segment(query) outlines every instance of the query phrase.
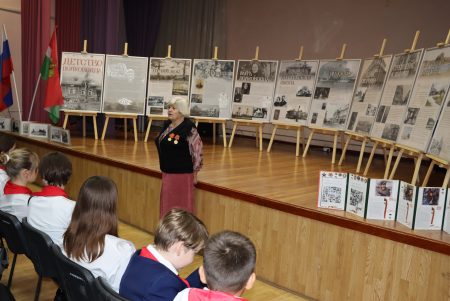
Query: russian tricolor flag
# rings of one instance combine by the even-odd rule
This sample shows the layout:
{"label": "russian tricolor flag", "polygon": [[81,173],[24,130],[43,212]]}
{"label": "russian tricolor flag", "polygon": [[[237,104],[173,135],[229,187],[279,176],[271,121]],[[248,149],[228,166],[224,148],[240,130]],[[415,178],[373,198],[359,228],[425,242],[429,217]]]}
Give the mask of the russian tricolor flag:
{"label": "russian tricolor flag", "polygon": [[3,42],[1,55],[0,58],[0,73],[1,77],[0,94],[0,112],[7,108],[13,104],[12,89],[10,76],[11,76],[13,70],[13,66],[10,53],[9,44],[7,38]]}

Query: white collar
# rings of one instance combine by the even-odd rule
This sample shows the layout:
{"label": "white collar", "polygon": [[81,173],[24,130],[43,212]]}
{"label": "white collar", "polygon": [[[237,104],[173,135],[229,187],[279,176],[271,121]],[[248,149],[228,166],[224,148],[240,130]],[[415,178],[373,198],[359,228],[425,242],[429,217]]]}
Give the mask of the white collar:
{"label": "white collar", "polygon": [[154,257],[158,260],[158,262],[162,264],[170,270],[176,275],[178,275],[178,272],[174,266],[166,259],[160,254],[154,246],[155,245],[148,245],[147,247],[148,251],[150,251]]}

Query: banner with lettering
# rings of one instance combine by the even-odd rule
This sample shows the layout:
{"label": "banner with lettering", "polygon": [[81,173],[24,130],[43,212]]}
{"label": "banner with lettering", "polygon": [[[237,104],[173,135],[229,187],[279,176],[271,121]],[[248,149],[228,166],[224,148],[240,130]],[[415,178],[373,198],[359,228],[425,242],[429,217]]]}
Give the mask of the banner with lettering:
{"label": "banner with lettering", "polygon": [[103,82],[105,58],[105,54],[87,54],[63,52],[61,62],[61,86],[64,99],[64,105],[62,110],[96,112],[101,112],[102,104]]}

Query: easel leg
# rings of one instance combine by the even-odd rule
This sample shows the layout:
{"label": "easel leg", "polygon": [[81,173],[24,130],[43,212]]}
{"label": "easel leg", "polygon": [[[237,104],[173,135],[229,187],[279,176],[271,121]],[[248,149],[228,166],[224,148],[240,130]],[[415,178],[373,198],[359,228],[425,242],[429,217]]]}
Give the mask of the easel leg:
{"label": "easel leg", "polygon": [[312,129],[308,138],[307,143],[304,150],[302,157],[305,157],[308,151],[311,141],[315,131],[313,130],[315,129]]}
{"label": "easel leg", "polygon": [[268,153],[269,151],[270,153],[271,149],[273,142],[275,134],[277,130],[278,125],[274,125],[271,136],[269,144],[267,150]]}
{"label": "easel leg", "polygon": [[447,188],[450,178],[450,166],[445,167],[447,168],[447,171],[443,182],[443,186],[441,187]]}
{"label": "easel leg", "polygon": [[213,144],[216,144],[216,124],[217,123],[213,122]]}
{"label": "easel leg", "polygon": [[365,150],[365,147],[367,142],[367,138],[364,138],[362,142],[360,153],[357,166],[356,173],[359,173],[360,171],[361,166]]}
{"label": "easel leg", "polygon": [[420,171],[421,162],[423,158],[423,153],[420,153],[416,161],[415,168],[413,176],[411,183],[412,185],[416,185],[418,179],[419,169]]}
{"label": "easel leg", "polygon": [[305,133],[303,125],[301,128],[301,134],[302,140],[301,138],[302,142],[302,149],[305,149]]}
{"label": "easel leg", "polygon": [[222,122],[222,129],[223,141],[223,145],[226,149],[227,146],[226,133],[226,126],[225,122]]}
{"label": "easel leg", "polygon": [[84,116],[82,116],[82,129],[83,137],[86,137],[86,117]]}
{"label": "easel leg", "polygon": [[136,143],[138,140],[137,127],[136,118],[133,118],[134,135],[135,141]]}
{"label": "easel leg", "polygon": [[149,141],[148,140],[148,137],[149,135],[152,122],[152,118],[149,118],[148,122],[148,126],[147,127],[145,136],[144,141],[145,142]]}
{"label": "easel leg", "polygon": [[336,152],[337,144],[338,136],[339,132],[335,132],[334,137],[333,147],[332,160],[332,164],[335,164]]}
{"label": "easel leg", "polygon": [[63,129],[66,129],[68,121],[69,115],[67,114],[65,114],[65,116],[63,124]]}
{"label": "easel leg", "polygon": [[127,131],[128,133],[127,126],[127,118],[124,118],[124,138],[127,139]]}
{"label": "easel leg", "polygon": [[234,122],[232,132],[230,139],[230,141],[228,147],[231,148],[233,143],[235,133],[237,125],[237,122]]}
{"label": "easel leg", "polygon": [[261,123],[258,128],[259,130],[259,150],[260,152],[263,151],[263,132],[262,130],[263,126]]}
{"label": "easel leg", "polygon": [[96,118],[97,116],[95,115],[93,116],[91,117],[93,117],[93,121],[94,133],[95,140],[98,140],[98,134],[97,125]]}
{"label": "easel leg", "polygon": [[103,141],[105,137],[106,131],[108,126],[109,120],[109,116],[107,116],[105,122],[103,129],[101,140]]}
{"label": "easel leg", "polygon": [[426,185],[427,185],[432,172],[435,165],[435,161],[431,160],[431,162],[427,171],[426,175],[422,184],[422,186],[426,187]]}
{"label": "easel leg", "polygon": [[301,127],[298,127],[297,130],[296,148],[296,157],[300,156],[299,155],[300,147],[301,131]]}
{"label": "easel leg", "polygon": [[364,171],[363,176],[366,176],[370,167],[371,164],[376,150],[378,145],[378,142],[376,141],[373,146],[372,149],[372,150],[367,163]]}
{"label": "easel leg", "polygon": [[395,148],[394,144],[393,146],[392,144],[391,146],[388,157],[386,164],[384,176],[384,180],[385,178],[386,180],[389,175],[390,166],[392,161],[393,155]]}
{"label": "easel leg", "polygon": [[349,143],[351,139],[351,135],[348,135],[348,136],[344,145],[342,151],[341,157],[338,164],[340,166],[345,158],[346,153]]}
{"label": "easel leg", "polygon": [[[389,179],[393,179],[394,176],[396,172],[396,170],[402,157],[404,150],[405,149],[400,149],[400,151],[398,152],[396,160],[391,172],[391,173],[389,177]],[[394,146],[391,147],[394,148]]]}

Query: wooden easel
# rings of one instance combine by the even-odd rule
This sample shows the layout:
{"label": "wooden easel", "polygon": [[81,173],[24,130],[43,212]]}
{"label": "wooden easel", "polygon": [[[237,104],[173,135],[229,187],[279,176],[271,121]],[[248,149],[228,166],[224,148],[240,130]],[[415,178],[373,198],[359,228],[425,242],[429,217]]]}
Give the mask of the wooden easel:
{"label": "wooden easel", "polygon": [[[304,139],[303,141],[304,133],[304,125],[294,124],[284,123],[276,121],[272,121],[273,128],[269,144],[266,152],[270,152],[272,147],[275,135],[278,128],[281,128],[287,130],[296,130],[297,135],[296,136],[296,156],[298,157],[299,156],[300,142],[300,138],[302,141],[302,146],[304,149]],[[303,60],[302,59],[303,53],[303,46],[301,46],[300,50],[299,57],[294,60],[299,61]]]}
{"label": "wooden easel", "polygon": [[[368,136],[366,135],[362,135],[354,132],[346,131],[345,134],[347,137],[338,165],[342,165],[344,158],[345,160],[346,153],[350,140],[360,141],[361,142],[361,146],[360,153],[357,166],[356,173],[359,173],[360,171],[361,166],[365,150],[366,145],[369,140]],[[375,54],[373,58],[380,58],[383,56],[384,50],[387,40],[388,39],[383,39],[383,40],[379,53]]]}
{"label": "wooden easel", "polygon": [[[379,146],[383,149],[385,162],[386,164],[384,176],[383,179],[388,179],[390,166],[395,149],[395,144],[391,141],[380,138],[372,137],[370,137],[370,139],[374,144],[372,148],[372,150],[368,160],[364,171],[363,176],[366,176],[367,174],[373,159],[375,153],[378,146]],[[389,149],[389,154],[387,158],[386,157],[386,150]]]}
{"label": "wooden easel", "polygon": [[[335,164],[336,158],[337,140],[339,135],[340,136],[342,132],[342,131],[338,129],[328,128],[321,128],[313,126],[308,126],[311,130],[302,157],[306,157],[307,152],[308,152],[311,141],[314,134],[318,133],[326,135],[330,135],[334,136],[333,141],[332,162],[332,164]],[[340,55],[336,60],[342,60],[344,57],[346,49],[346,44],[344,43],[342,47]],[[342,135],[341,138],[342,140]]]}
{"label": "wooden easel", "polygon": [[443,188],[447,188],[450,178],[450,162],[430,154],[426,154],[425,156],[429,158],[431,161],[430,165],[427,171],[426,175],[422,184],[422,186],[426,187],[427,185],[432,172],[435,165],[437,165],[441,168],[442,168],[446,169],[446,173],[443,182],[442,186]]}
{"label": "wooden easel", "polygon": [[[105,117],[106,117],[103,129],[102,134],[101,140],[104,140],[109,121],[110,118],[123,119],[124,121],[124,138],[127,139],[127,123],[128,119],[134,120],[133,121],[134,135],[134,139],[136,143],[138,141],[137,126],[136,122],[137,118],[137,114],[128,114],[122,113],[124,114],[114,113],[105,113]],[[128,47],[128,43],[124,43],[124,52],[121,56],[128,57],[128,52],[127,54]]]}
{"label": "wooden easel", "polygon": [[[227,147],[226,133],[226,124],[227,118],[207,117],[192,117],[197,127],[199,123],[209,123],[213,125],[213,142],[215,145],[216,141],[216,124],[220,124],[222,125],[223,145],[225,147]],[[218,59],[218,48],[216,45],[214,48],[214,53],[212,59],[213,60],[217,61]]]}
{"label": "wooden easel", "polygon": [[415,167],[412,179],[410,183],[414,185],[416,185],[416,183],[418,179],[418,175],[422,159],[423,159],[424,154],[422,151],[402,145],[398,144],[395,144],[395,146],[398,150],[398,152],[397,157],[391,172],[389,176],[389,179],[393,179],[399,163],[403,155],[404,154],[414,158],[415,162]]}
{"label": "wooden easel", "polygon": [[[86,112],[80,111],[64,110],[65,117],[64,120],[63,124],[63,128],[66,129],[68,121],[70,116],[80,116],[82,117],[82,121],[83,137],[86,137],[86,117],[92,117],[93,121],[94,133],[95,140],[98,140],[98,133],[96,120],[97,114],[97,112]],[[83,54],[87,54],[87,40],[84,40],[84,42],[83,51],[80,52]]]}
{"label": "wooden easel", "polygon": [[[233,124],[233,128],[230,139],[228,147],[231,148],[233,143],[234,137],[236,130],[237,126],[254,126],[256,130],[256,144],[257,148],[259,145],[259,151],[263,151],[262,138],[262,130],[264,123],[265,122],[253,120],[236,119],[232,119]],[[255,53],[255,57],[253,59],[254,61],[258,61],[259,51],[259,46],[257,46],[256,49]]]}
{"label": "wooden easel", "polygon": [[[374,142],[374,145],[365,169],[363,175],[366,176],[370,167],[375,152],[378,145],[379,145],[383,148],[384,152],[389,148],[389,155],[386,164],[385,172],[384,177],[386,179],[391,176],[393,177],[394,175],[400,159],[404,152],[411,155],[415,152],[412,148],[404,148],[402,152],[401,150],[403,146],[395,144],[395,142],[380,138],[371,137],[370,139]],[[416,31],[415,36],[413,40],[412,45],[410,49],[405,49],[404,53],[409,53],[415,50],[420,31]],[[398,149],[399,153],[395,164],[390,175],[389,173],[390,167],[394,151]],[[415,153],[418,154],[416,165],[416,169],[419,162],[419,168],[422,157],[419,158],[421,152],[416,150]],[[418,174],[413,175],[413,185],[417,179]],[[386,161],[386,154],[385,159]]]}
{"label": "wooden easel", "polygon": [[[168,117],[164,115],[156,115],[148,114],[148,123],[144,140],[144,142],[147,142],[148,140],[149,135],[151,127],[153,121],[166,120],[168,119]],[[168,48],[167,55],[165,58],[170,60],[171,58],[171,46],[169,43]]]}

